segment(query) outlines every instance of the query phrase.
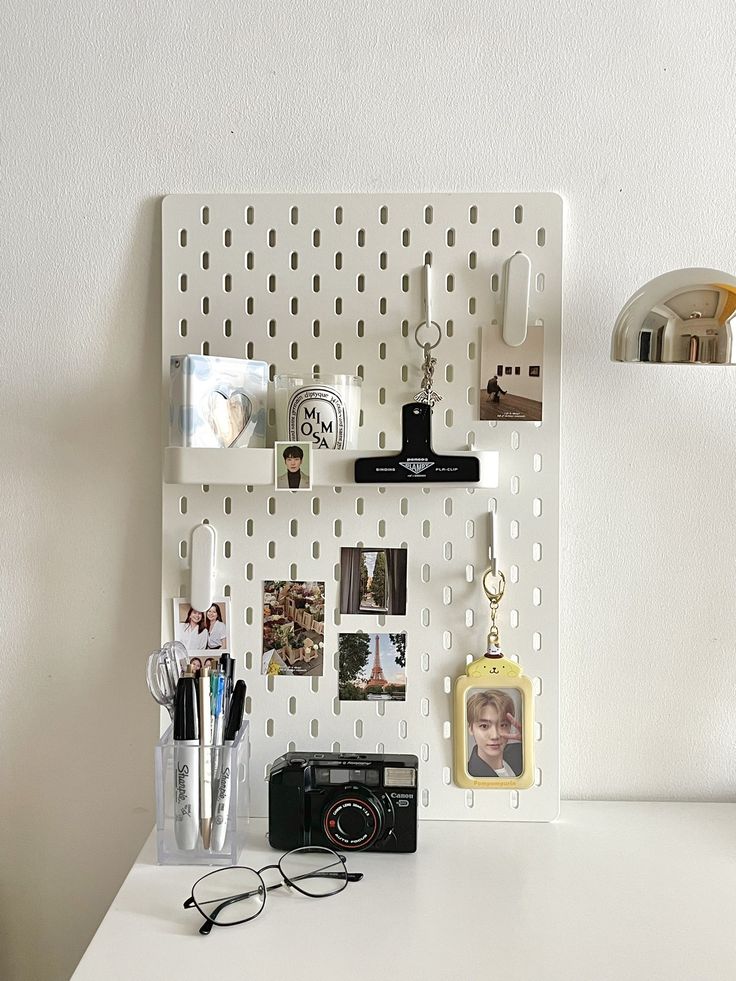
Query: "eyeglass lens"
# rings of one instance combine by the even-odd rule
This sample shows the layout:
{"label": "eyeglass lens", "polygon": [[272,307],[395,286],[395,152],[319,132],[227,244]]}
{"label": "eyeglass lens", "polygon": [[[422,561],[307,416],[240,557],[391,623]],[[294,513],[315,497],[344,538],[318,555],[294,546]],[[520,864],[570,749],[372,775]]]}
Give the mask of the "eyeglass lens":
{"label": "eyeglass lens", "polygon": [[192,896],[197,907],[209,919],[221,925],[232,925],[244,922],[258,915],[265,905],[266,891],[263,881],[257,871],[247,868],[233,867],[216,870],[197,881],[193,889]]}
{"label": "eyeglass lens", "polygon": [[316,847],[306,847],[291,851],[282,857],[279,863],[280,872],[288,882],[301,892],[309,896],[317,897],[330,895],[340,891],[346,887],[348,880],[347,870],[344,862],[336,853],[329,849]]}

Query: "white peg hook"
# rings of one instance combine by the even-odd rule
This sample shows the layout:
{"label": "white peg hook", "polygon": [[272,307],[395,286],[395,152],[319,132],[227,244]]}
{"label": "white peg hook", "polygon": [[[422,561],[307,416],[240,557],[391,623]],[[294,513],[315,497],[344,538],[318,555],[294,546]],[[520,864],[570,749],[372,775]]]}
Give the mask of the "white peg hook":
{"label": "white peg hook", "polygon": [[494,511],[489,512],[488,531],[488,555],[491,575],[495,577],[497,573],[496,546],[496,515]]}
{"label": "white peg hook", "polygon": [[505,344],[516,348],[526,341],[527,332],[531,268],[530,258],[524,252],[516,252],[505,264],[505,281],[502,335]]}
{"label": "white peg hook", "polygon": [[429,329],[432,323],[431,295],[432,291],[432,283],[431,262],[425,262],[423,269],[423,307],[424,321]]}

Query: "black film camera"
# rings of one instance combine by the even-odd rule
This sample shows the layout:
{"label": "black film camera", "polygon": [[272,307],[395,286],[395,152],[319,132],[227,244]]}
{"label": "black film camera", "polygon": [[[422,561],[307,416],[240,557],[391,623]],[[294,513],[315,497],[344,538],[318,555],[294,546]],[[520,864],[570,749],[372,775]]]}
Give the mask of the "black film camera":
{"label": "black film camera", "polygon": [[307,845],[328,847],[339,851],[348,849],[393,852],[416,852],[418,795],[418,758],[412,755],[376,755],[293,752],[275,759],[269,775],[269,840],[272,847],[287,850]]}

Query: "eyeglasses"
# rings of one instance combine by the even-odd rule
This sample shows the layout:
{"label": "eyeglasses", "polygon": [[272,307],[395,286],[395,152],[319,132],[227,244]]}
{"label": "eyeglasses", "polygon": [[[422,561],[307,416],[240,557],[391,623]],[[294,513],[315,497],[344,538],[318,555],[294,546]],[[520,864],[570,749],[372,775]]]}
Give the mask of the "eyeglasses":
{"label": "eyeglasses", "polygon": [[[307,897],[320,898],[336,894],[345,889],[348,883],[360,881],[364,873],[348,873],[344,857],[329,849],[320,847],[302,847],[284,854],[277,864],[268,865],[258,870],[237,866],[218,869],[203,876],[193,885],[191,895],[184,904],[184,908],[196,908],[206,920],[198,931],[204,935],[209,934],[213,926],[231,926],[241,924],[253,919],[261,913],[265,905],[267,893],[283,886],[295,889]],[[267,887],[261,874],[270,869],[278,869],[283,881]]]}

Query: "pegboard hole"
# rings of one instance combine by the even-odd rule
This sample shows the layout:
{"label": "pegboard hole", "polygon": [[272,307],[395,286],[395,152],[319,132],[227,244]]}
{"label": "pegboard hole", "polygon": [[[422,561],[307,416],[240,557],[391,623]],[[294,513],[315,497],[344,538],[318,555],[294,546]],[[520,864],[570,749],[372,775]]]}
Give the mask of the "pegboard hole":
{"label": "pegboard hole", "polygon": [[451,737],[451,724],[448,720],[443,723],[443,738],[448,741]]}
{"label": "pegboard hole", "polygon": [[543,687],[541,678],[537,676],[531,679],[534,693],[537,696],[541,696]]}
{"label": "pegboard hole", "polygon": [[248,206],[245,210],[245,220],[247,225],[254,225],[255,215],[254,207]]}
{"label": "pegboard hole", "polygon": [[541,561],[542,557],[542,545],[538,542],[534,542],[532,548],[532,557],[535,562]]}
{"label": "pegboard hole", "polygon": [[469,220],[470,224],[477,224],[478,220],[478,209],[476,205],[474,205],[469,208]]}
{"label": "pegboard hole", "polygon": [[425,788],[422,792],[421,799],[421,803],[423,808],[428,808],[430,803],[430,791]]}
{"label": "pegboard hole", "polygon": [[429,519],[424,519],[421,526],[422,536],[426,539],[430,538],[431,531],[431,523]]}
{"label": "pegboard hole", "polygon": [[475,342],[470,342],[467,347],[467,359],[470,361],[474,361],[476,357],[476,346]]}
{"label": "pegboard hole", "polygon": [[410,289],[410,282],[408,274],[404,274],[401,279],[401,289],[403,293],[408,293]]}
{"label": "pegboard hole", "polygon": [[523,208],[521,205],[517,205],[514,211],[514,220],[516,224],[521,224],[523,221]]}
{"label": "pegboard hole", "polygon": [[398,734],[400,739],[406,739],[408,734],[408,726],[406,720],[400,720],[398,728]]}
{"label": "pegboard hole", "polygon": [[336,538],[340,538],[342,535],[342,523],[341,519],[335,519],[333,525],[333,536]]}
{"label": "pegboard hole", "polygon": [[542,773],[541,769],[537,767],[535,770],[535,776],[534,783],[536,787],[541,787],[542,783]]}
{"label": "pegboard hole", "polygon": [[356,326],[356,333],[359,338],[363,338],[365,333],[365,322],[362,320],[358,320]]}
{"label": "pegboard hole", "polygon": [[474,316],[476,313],[476,298],[471,296],[468,300],[468,311],[471,316]]}
{"label": "pegboard hole", "polygon": [[444,423],[446,428],[451,428],[453,424],[454,418],[454,411],[450,408],[446,408],[444,415]]}
{"label": "pegboard hole", "polygon": [[432,206],[427,205],[424,210],[424,223],[428,225],[432,224],[433,220],[433,210]]}
{"label": "pegboard hole", "polygon": [[289,533],[290,537],[295,538],[298,536],[298,521],[295,517],[289,521]]}
{"label": "pegboard hole", "polygon": [[542,514],[542,502],[541,498],[533,498],[533,504],[532,509],[534,517],[540,517]]}
{"label": "pegboard hole", "polygon": [[310,723],[310,736],[315,739],[318,738],[319,732],[319,720],[313,718]]}
{"label": "pegboard hole", "polygon": [[519,611],[516,609],[511,609],[509,616],[509,621],[510,625],[513,629],[517,629],[519,625]]}
{"label": "pegboard hole", "polygon": [[427,583],[430,581],[431,569],[429,563],[423,563],[420,572],[421,580],[423,583]]}
{"label": "pegboard hole", "polygon": [[201,210],[201,223],[204,225],[208,225],[210,220],[210,211],[209,207],[205,205]]}
{"label": "pegboard hole", "polygon": [[244,617],[245,623],[249,626],[253,625],[254,619],[254,612],[253,607],[248,606],[245,610]]}
{"label": "pegboard hole", "polygon": [[363,730],[364,728],[362,719],[356,719],[354,725],[354,734],[356,739],[362,739],[363,735]]}
{"label": "pegboard hole", "polygon": [[201,268],[205,271],[209,269],[210,263],[210,255],[208,251],[203,251],[200,258],[201,264]]}
{"label": "pegboard hole", "polygon": [[334,346],[334,354],[335,360],[341,360],[343,355],[343,350],[341,342],[336,342]]}
{"label": "pegboard hole", "polygon": [[533,454],[533,470],[537,473],[541,472],[542,468],[542,455],[538,453]]}
{"label": "pegboard hole", "polygon": [[475,580],[475,572],[474,567],[471,563],[466,565],[465,574],[466,582],[471,583]]}
{"label": "pegboard hole", "polygon": [[179,513],[182,515],[186,515],[188,507],[188,501],[186,496],[182,496],[179,500]]}
{"label": "pegboard hole", "polygon": [[497,228],[493,228],[491,235],[491,243],[494,247],[498,247],[500,243],[500,230]]}
{"label": "pegboard hole", "polygon": [[379,267],[382,271],[386,271],[388,267],[388,253],[384,251],[379,254]]}
{"label": "pegboard hole", "polygon": [[268,246],[273,249],[276,245],[277,238],[276,234],[276,230],[272,228],[268,230],[267,237]]}
{"label": "pegboard hole", "polygon": [[317,248],[320,247],[321,241],[321,232],[319,228],[315,228],[312,233],[312,241],[313,247]]}
{"label": "pegboard hole", "polygon": [[452,690],[453,679],[449,676],[445,676],[443,680],[443,688],[445,694],[450,694]]}
{"label": "pegboard hole", "polygon": [[231,558],[232,550],[232,546],[230,541],[225,541],[223,544],[223,550],[224,558],[227,559]]}
{"label": "pegboard hole", "polygon": [[430,668],[430,656],[428,652],[424,652],[421,657],[421,670],[424,672],[429,672]]}
{"label": "pegboard hole", "polygon": [[292,297],[290,301],[290,311],[293,316],[298,315],[299,309],[299,301],[297,297]]}
{"label": "pegboard hole", "polygon": [[298,342],[294,341],[290,344],[289,354],[290,360],[294,361],[298,360],[299,352],[298,346]]}
{"label": "pegboard hole", "polygon": [[537,293],[543,293],[545,286],[545,278],[543,273],[539,273],[536,278],[536,289]]}
{"label": "pegboard hole", "polygon": [[333,699],[332,706],[332,712],[333,716],[338,717],[341,711],[341,706],[339,696],[337,696]]}
{"label": "pegboard hole", "polygon": [[376,705],[377,715],[382,718],[385,714],[385,703],[381,702],[377,702]]}
{"label": "pegboard hole", "polygon": [[274,719],[270,718],[266,720],[265,733],[267,737],[273,737],[274,733]]}
{"label": "pegboard hole", "polygon": [[247,563],[245,567],[245,577],[246,581],[253,581],[254,571],[253,563]]}
{"label": "pegboard hole", "polygon": [[465,524],[465,533],[466,539],[471,540],[475,537],[475,523],[472,519],[468,519]]}
{"label": "pegboard hole", "polygon": [[186,337],[188,329],[188,321],[184,318],[179,321],[179,333],[182,338]]}
{"label": "pegboard hole", "polygon": [[453,642],[452,631],[443,631],[443,648],[448,651],[452,649]]}
{"label": "pegboard hole", "polygon": [[272,540],[268,542],[267,549],[267,555],[269,559],[275,559],[276,555],[276,542]]}
{"label": "pegboard hole", "polygon": [[225,319],[223,323],[223,333],[226,338],[232,336],[232,321],[229,319]]}
{"label": "pegboard hole", "polygon": [[474,625],[474,621],[475,617],[473,609],[468,608],[465,612],[465,622],[466,628],[472,628]]}
{"label": "pegboard hole", "polygon": [[179,545],[179,557],[186,560],[188,552],[188,544],[186,540],[180,540]]}
{"label": "pegboard hole", "polygon": [[534,632],[532,636],[532,646],[534,651],[539,653],[542,649],[542,636],[540,632]]}
{"label": "pegboard hole", "polygon": [[316,560],[320,558],[320,545],[319,541],[312,541],[312,558]]}
{"label": "pegboard hole", "polygon": [[334,304],[335,315],[339,316],[342,315],[343,306],[343,302],[341,297],[336,297]]}
{"label": "pegboard hole", "polygon": [[533,605],[538,607],[542,605],[542,590],[538,587],[534,587],[532,594]]}
{"label": "pegboard hole", "polygon": [[534,727],[534,737],[535,741],[542,741],[542,724],[539,722],[535,722]]}
{"label": "pegboard hole", "polygon": [[312,291],[316,294],[320,292],[321,286],[320,276],[317,274],[315,274],[312,279]]}
{"label": "pegboard hole", "polygon": [[510,485],[511,495],[518,495],[520,488],[520,480],[517,474],[511,478]]}
{"label": "pegboard hole", "polygon": [[250,251],[246,253],[245,260],[245,267],[248,271],[252,271],[254,268],[254,252]]}
{"label": "pegboard hole", "polygon": [[297,225],[299,220],[299,212],[297,206],[292,206],[290,210],[290,214],[289,219],[291,225]]}
{"label": "pegboard hole", "polygon": [[343,221],[343,206],[337,206],[334,211],[334,221],[337,226],[342,225]]}
{"label": "pegboard hole", "polygon": [[519,523],[517,520],[513,520],[510,524],[510,537],[514,540],[519,539]]}
{"label": "pegboard hole", "polygon": [[454,292],[455,284],[455,278],[453,274],[448,274],[446,278],[446,292],[450,293]]}
{"label": "pegboard hole", "polygon": [[474,792],[469,789],[465,791],[464,798],[465,807],[468,809],[472,809],[474,805]]}
{"label": "pegboard hole", "polygon": [[449,562],[452,560],[453,551],[453,547],[451,542],[445,542],[444,544],[443,551],[445,560]]}
{"label": "pegboard hole", "polygon": [[342,252],[338,251],[334,255],[334,266],[336,270],[341,271],[343,264],[343,256]]}
{"label": "pegboard hole", "polygon": [[178,282],[179,284],[179,291],[183,293],[187,292],[188,286],[188,279],[186,274],[180,274]]}
{"label": "pegboard hole", "polygon": [[403,247],[410,247],[411,237],[410,229],[404,228],[402,231],[402,237],[401,235],[402,243]]}
{"label": "pegboard hole", "polygon": [[423,762],[427,763],[430,759],[430,747],[428,743],[423,743],[420,748],[420,757]]}
{"label": "pegboard hole", "polygon": [[[247,651],[245,657],[245,665],[247,670],[251,670],[253,662],[253,655],[251,651]],[[246,707],[250,703],[250,697],[246,697]],[[247,707],[246,708],[246,712],[249,713],[251,708]]]}
{"label": "pegboard hole", "polygon": [[443,589],[443,604],[446,606],[451,605],[452,601],[452,588],[449,586],[445,586]]}
{"label": "pegboard hole", "polygon": [[359,293],[365,293],[365,275],[361,273],[357,275],[356,282],[356,291]]}
{"label": "pegboard hole", "polygon": [[426,607],[422,609],[420,616],[420,621],[423,627],[428,627],[430,624],[430,609]]}
{"label": "pegboard hole", "polygon": [[518,809],[520,800],[519,792],[514,790],[510,792],[510,805],[512,809]]}
{"label": "pegboard hole", "polygon": [[297,563],[291,563],[289,567],[289,576],[291,581],[295,581],[299,578],[298,576]]}
{"label": "pegboard hole", "polygon": [[386,523],[384,519],[379,519],[377,526],[377,531],[378,537],[382,539],[386,537]]}
{"label": "pegboard hole", "polygon": [[267,500],[267,513],[271,516],[276,515],[276,499],[274,496],[270,496]]}
{"label": "pegboard hole", "polygon": [[449,767],[443,767],[442,772],[442,781],[445,786],[449,786],[451,781],[451,771]]}
{"label": "pegboard hole", "polygon": [[428,698],[422,698],[420,702],[420,712],[423,717],[429,717],[430,711],[430,704]]}
{"label": "pegboard hole", "polygon": [[499,291],[500,281],[499,275],[494,273],[491,277],[491,292],[496,293]]}
{"label": "pegboard hole", "polygon": [[510,581],[515,584],[519,582],[519,568],[517,564],[512,564],[509,571],[510,577]]}
{"label": "pegboard hole", "polygon": [[546,243],[546,230],[543,226],[537,229],[537,245],[540,247],[544,247]]}
{"label": "pegboard hole", "polygon": [[246,521],[245,532],[247,537],[252,537],[254,533],[254,524],[253,519],[248,518]]}
{"label": "pegboard hole", "polygon": [[187,246],[187,229],[183,228],[179,230],[179,245],[183,248]]}
{"label": "pegboard hole", "polygon": [[387,225],[389,218],[389,208],[385,205],[380,208],[379,215],[379,220],[382,225]]}
{"label": "pegboard hole", "polygon": [[331,745],[331,749],[330,751],[334,753],[339,753],[341,750],[341,746],[339,741],[333,741]]}
{"label": "pegboard hole", "polygon": [[223,232],[223,244],[225,248],[231,247],[232,243],[232,229],[226,228]]}

